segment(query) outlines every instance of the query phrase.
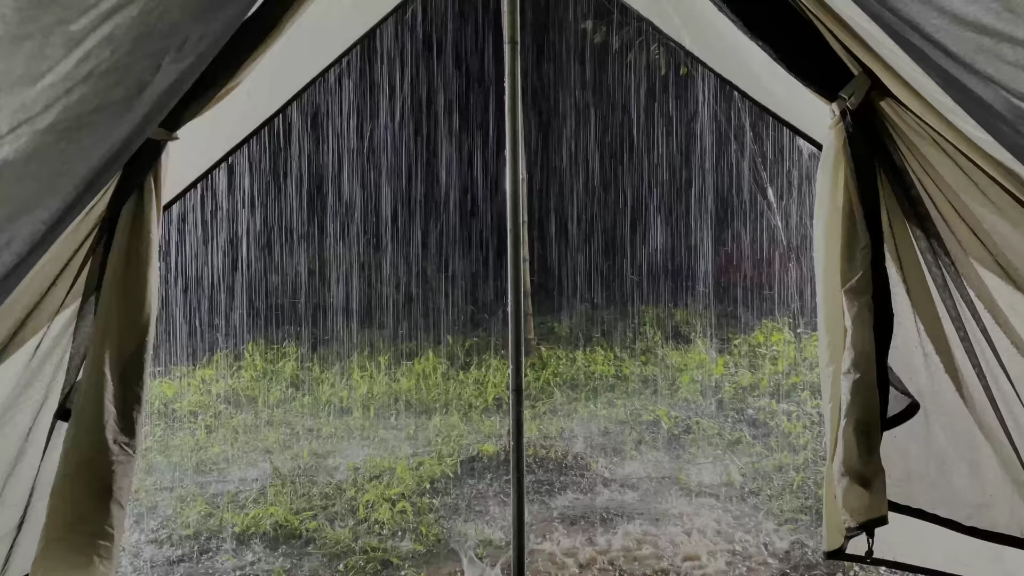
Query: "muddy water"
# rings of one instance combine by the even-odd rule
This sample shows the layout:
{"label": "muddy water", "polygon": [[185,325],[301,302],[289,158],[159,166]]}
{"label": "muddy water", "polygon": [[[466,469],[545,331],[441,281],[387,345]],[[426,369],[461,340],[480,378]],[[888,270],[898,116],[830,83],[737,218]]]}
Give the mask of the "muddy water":
{"label": "muddy water", "polygon": [[[845,568],[819,561],[816,526],[794,527],[779,524],[739,495],[731,479],[744,462],[727,457],[695,459],[677,450],[647,450],[633,458],[621,458],[606,446],[617,443],[615,438],[591,446],[569,435],[553,457],[533,455],[528,460],[529,481],[530,573],[544,575],[596,574],[607,575],[641,575],[696,574],[729,576],[769,574],[832,575]],[[269,466],[260,466],[205,480],[194,476],[190,484],[169,482],[146,497],[147,507],[133,506],[121,573],[159,576],[233,574],[337,574],[336,560],[307,546],[291,544],[282,548],[227,536],[189,540],[187,545],[172,545],[175,516],[184,513],[172,504],[176,490],[199,487],[210,495],[268,483],[271,473]],[[504,451],[487,456],[477,455],[463,459],[455,476],[439,481],[433,488],[450,541],[415,562],[416,570],[431,576],[464,574],[464,564],[457,551],[468,546],[480,555],[479,561],[493,568],[504,556],[509,538],[508,456]],[[361,462],[367,455],[392,451],[398,444],[391,442],[406,425],[396,421],[393,434],[381,433],[379,444],[339,445],[330,466],[344,476],[347,464]]]}

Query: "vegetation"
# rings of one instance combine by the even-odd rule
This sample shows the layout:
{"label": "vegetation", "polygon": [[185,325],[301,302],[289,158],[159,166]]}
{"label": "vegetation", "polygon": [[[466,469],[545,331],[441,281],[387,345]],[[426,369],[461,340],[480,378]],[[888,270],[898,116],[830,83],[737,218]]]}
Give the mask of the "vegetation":
{"label": "vegetation", "polygon": [[[507,490],[507,370],[503,352],[485,339],[452,340],[445,345],[418,351],[364,352],[339,360],[324,354],[308,354],[294,345],[251,344],[237,353],[221,353],[198,366],[175,369],[151,384],[146,433],[134,508],[162,527],[158,537],[193,556],[220,553],[226,542],[281,551],[279,571],[301,560],[308,571],[345,574],[422,573],[425,561],[449,554],[454,541],[465,536],[483,556],[506,545],[507,534],[459,536],[461,516],[486,493],[497,498]],[[680,471],[670,480],[675,489],[691,495],[741,503],[752,511],[801,534],[814,534],[819,521],[821,471],[824,462],[815,335],[800,335],[784,322],[768,321],[752,332],[719,343],[701,336],[703,320],[683,311],[646,310],[626,326],[581,315],[557,321],[538,320],[538,345],[526,364],[529,488],[540,496],[570,487],[583,493],[621,480],[608,463],[635,460],[653,452]],[[689,472],[699,463],[718,462],[713,477]]]}

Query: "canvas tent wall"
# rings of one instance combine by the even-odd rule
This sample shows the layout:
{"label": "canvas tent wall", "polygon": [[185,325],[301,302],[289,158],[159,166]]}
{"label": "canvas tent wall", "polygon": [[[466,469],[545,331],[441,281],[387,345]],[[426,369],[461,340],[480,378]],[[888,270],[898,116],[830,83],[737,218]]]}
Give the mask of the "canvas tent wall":
{"label": "canvas tent wall", "polygon": [[[812,0],[760,2],[722,0],[633,0],[640,13],[774,114],[824,147],[819,177],[817,231],[819,321],[830,464],[826,485],[825,550],[837,557],[870,562],[888,558],[913,567],[965,574],[1016,574],[1024,563],[1024,464],[1017,446],[1024,437],[1024,403],[1016,389],[1024,362],[1024,311],[1020,221],[1024,221],[1022,127],[1024,10],[993,0],[963,4],[944,0],[909,4],[876,0]],[[0,35],[0,126],[3,136],[0,187],[0,436],[8,440],[0,451],[0,548],[6,555],[1,574],[24,574],[35,555],[37,573],[112,573],[131,471],[131,450],[153,313],[152,296],[126,300],[118,294],[151,294],[158,210],[208,169],[399,4],[367,0],[284,2],[240,0],[216,3],[100,2],[49,4],[5,2],[6,23]],[[48,493],[63,500],[43,524]],[[859,533],[875,531],[871,559]],[[907,420],[882,434],[889,415]],[[69,391],[78,391],[67,430]],[[160,171],[152,164],[166,146]]]}
{"label": "canvas tent wall", "polygon": [[[1014,318],[1020,295],[1014,248],[1020,239],[1005,233],[1020,216],[1020,163],[1004,145],[1012,145],[1011,133],[1016,106],[1005,102],[978,107],[980,95],[1013,95],[1017,72],[1006,69],[969,90],[949,77],[954,67],[982,61],[981,53],[1006,56],[1020,46],[1019,34],[998,34],[1006,20],[1020,17],[991,4],[968,12],[939,3],[918,12],[894,3],[802,2],[803,9],[851,71],[861,73],[839,101],[819,169],[817,229],[819,328],[828,425],[832,432],[826,494],[826,548],[837,558],[867,553],[862,541],[845,548],[849,536],[877,527],[873,555],[951,573],[1012,573],[1019,570],[1021,555],[992,545],[1020,548],[1020,402],[1015,382],[1020,376],[1019,319]],[[762,31],[762,38],[778,56],[787,54],[786,40]],[[733,14],[757,27],[741,2]],[[990,135],[979,124],[995,122],[1007,127]],[[807,70],[805,83],[822,84]]]}

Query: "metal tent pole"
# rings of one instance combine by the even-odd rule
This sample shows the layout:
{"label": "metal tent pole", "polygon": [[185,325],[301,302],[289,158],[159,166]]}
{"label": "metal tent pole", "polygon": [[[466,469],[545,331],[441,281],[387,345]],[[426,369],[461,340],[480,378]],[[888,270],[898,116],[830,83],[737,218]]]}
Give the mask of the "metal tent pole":
{"label": "metal tent pole", "polygon": [[519,0],[505,0],[505,69],[506,103],[505,119],[507,172],[508,287],[509,297],[509,369],[511,469],[512,489],[512,576],[526,576],[525,465],[523,386],[524,370],[524,295],[522,225],[521,155],[522,151],[519,40]]}

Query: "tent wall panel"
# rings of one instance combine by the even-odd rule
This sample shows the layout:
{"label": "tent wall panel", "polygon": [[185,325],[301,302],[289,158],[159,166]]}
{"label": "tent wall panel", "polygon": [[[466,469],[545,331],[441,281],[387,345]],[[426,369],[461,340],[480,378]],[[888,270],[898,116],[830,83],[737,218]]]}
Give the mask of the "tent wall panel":
{"label": "tent wall panel", "polygon": [[112,574],[116,569],[133,476],[144,389],[148,378],[156,311],[160,205],[153,177],[129,199],[121,211],[112,243],[91,333],[88,353],[74,396],[74,405],[53,483],[40,542],[32,570],[35,574]]}
{"label": "tent wall panel", "polygon": [[0,368],[0,435],[4,440],[0,457],[0,567],[2,576],[21,576],[25,573],[26,549],[34,551],[40,525],[40,513],[47,499],[47,474],[53,467],[40,467],[55,424],[53,415],[60,397],[77,306],[63,311],[43,330],[30,339],[18,352],[6,357]]}
{"label": "tent wall panel", "polygon": [[[0,309],[0,335],[4,344],[0,353],[0,437],[6,439],[0,455],[0,548],[6,559],[0,566],[0,574],[24,575],[34,553],[60,444],[62,424],[54,422],[53,418],[65,376],[80,295],[85,281],[84,269],[96,227],[112,187],[108,187],[93,204],[65,233]],[[45,462],[41,463],[48,433],[52,434]]]}
{"label": "tent wall panel", "polygon": [[[874,558],[885,560],[890,559],[906,563],[905,569],[916,571],[921,568],[962,576],[1019,576],[1024,560],[1024,551],[983,541],[910,517],[890,511],[889,525],[877,531],[874,549]],[[848,551],[853,559],[862,561],[866,552],[866,541],[862,538],[851,542]]]}

